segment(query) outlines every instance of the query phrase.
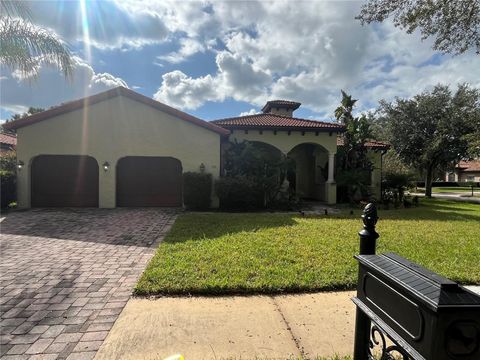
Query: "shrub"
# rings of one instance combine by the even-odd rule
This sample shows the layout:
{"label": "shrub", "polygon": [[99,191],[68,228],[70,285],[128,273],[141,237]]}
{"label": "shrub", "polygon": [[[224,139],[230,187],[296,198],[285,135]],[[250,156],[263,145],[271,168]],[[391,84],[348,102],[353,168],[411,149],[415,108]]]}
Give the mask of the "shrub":
{"label": "shrub", "polygon": [[224,210],[250,210],[263,207],[264,195],[261,186],[246,177],[237,176],[235,177],[226,177],[219,179],[215,182],[215,191],[220,201],[220,208]]}
{"label": "shrub", "polygon": [[183,174],[184,203],[186,207],[193,210],[202,210],[209,209],[211,204],[212,186],[212,175],[207,173],[187,172]]}
{"label": "shrub", "polygon": [[15,152],[11,151],[10,152],[2,153],[0,157],[0,185],[1,193],[0,204],[2,209],[7,207],[10,203],[16,201],[16,156]]}
{"label": "shrub", "polygon": [[16,174],[11,172],[2,170],[0,173],[1,183],[0,181],[1,195],[1,209],[5,208],[12,202],[16,201]]}
{"label": "shrub", "polygon": [[399,172],[387,172],[384,177],[383,184],[382,201],[388,209],[390,203],[393,202],[394,207],[397,208],[402,204],[406,207],[409,207],[411,204],[410,200],[405,199],[404,195],[405,191],[411,184],[413,175],[411,173]]}

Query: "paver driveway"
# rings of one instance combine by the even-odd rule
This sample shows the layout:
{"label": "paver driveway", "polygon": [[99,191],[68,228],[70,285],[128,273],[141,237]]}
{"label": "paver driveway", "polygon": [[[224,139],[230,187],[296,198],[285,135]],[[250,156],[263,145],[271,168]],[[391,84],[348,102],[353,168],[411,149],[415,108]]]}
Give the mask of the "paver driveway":
{"label": "paver driveway", "polygon": [[85,209],[35,210],[11,213],[1,223],[0,253],[1,329],[1,358],[82,359],[92,359],[130,297],[134,285],[149,260],[153,255],[158,244],[175,220],[175,210],[153,209]]}

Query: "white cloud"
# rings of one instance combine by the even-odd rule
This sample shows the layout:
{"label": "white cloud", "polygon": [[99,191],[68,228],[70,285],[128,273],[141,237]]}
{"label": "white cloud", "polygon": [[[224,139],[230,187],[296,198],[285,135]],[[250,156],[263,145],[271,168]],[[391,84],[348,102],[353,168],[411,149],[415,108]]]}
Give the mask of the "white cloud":
{"label": "white cloud", "polygon": [[172,106],[190,110],[195,109],[202,105],[206,101],[222,101],[221,95],[216,90],[216,79],[209,75],[193,79],[180,71],[177,70],[172,72],[167,73],[162,76],[162,85],[154,95],[154,99],[163,102]]}
{"label": "white cloud", "polygon": [[199,52],[204,52],[205,48],[201,43],[195,40],[188,38],[183,38],[179,41],[180,47],[179,51],[168,53],[170,54],[158,56],[157,59],[165,61],[171,63],[180,63],[184,61],[189,57]]}
{"label": "white cloud", "polygon": [[[0,84],[2,89],[8,89],[8,91],[0,91],[0,102],[3,109],[15,113],[22,112],[30,106],[47,108],[64,102],[73,100],[119,86],[128,87],[125,81],[108,73],[95,73],[92,67],[83,60],[77,57],[74,57],[73,75],[71,80],[65,79],[62,73],[57,69],[41,64],[37,78],[25,78],[15,71],[9,76],[3,76]],[[2,74],[7,74],[7,69],[2,67]]]}
{"label": "white cloud", "polygon": [[255,109],[253,108],[248,111],[242,112],[238,115],[240,116],[246,116],[259,114],[259,112]]}
{"label": "white cloud", "polygon": [[[313,111],[330,116],[340,98],[340,88],[359,99],[359,110],[371,109],[382,98],[389,100],[396,96],[411,96],[439,82],[453,84],[466,81],[478,86],[480,82],[480,58],[471,52],[455,57],[445,56],[433,64],[423,66],[435,53],[431,48],[431,41],[422,42],[418,33],[406,34],[404,30],[396,28],[389,22],[362,27],[354,18],[358,13],[361,2],[319,1],[282,1],[273,2],[252,1],[236,2],[229,1],[117,0],[113,2],[89,2],[90,44],[102,48],[139,49],[142,45],[169,41],[178,46],[175,51],[165,54],[156,54],[155,64],[163,68],[166,62],[177,65],[176,70],[163,74],[154,97],[171,105],[186,109],[196,109],[208,101],[220,102],[229,99],[248,102],[254,106],[262,106],[267,99],[278,98],[294,99]],[[78,7],[78,3],[66,2],[63,12],[56,2],[32,2],[32,7],[39,23],[51,28],[68,41],[83,39],[81,12],[66,10]],[[193,77],[182,66],[182,62],[201,52],[211,52],[215,57],[216,71]],[[93,74],[80,66],[83,78],[74,87],[89,89],[119,83],[121,79],[103,74]],[[26,94],[19,94],[19,98],[26,98]]]}
{"label": "white cloud", "polygon": [[102,49],[127,48],[139,48],[148,44],[159,43],[165,41],[168,35],[169,31],[160,15],[141,7],[137,8],[135,12],[130,12],[125,8],[110,1],[85,1],[85,11],[82,11],[82,3],[78,1],[28,1],[33,17],[33,21],[37,24],[51,29],[65,40],[71,43],[78,41],[87,41],[89,45]]}
{"label": "white cloud", "polygon": [[[344,89],[358,99],[359,110],[371,109],[381,98],[392,99],[396,96],[411,96],[439,82],[455,85],[465,81],[477,86],[480,82],[479,57],[472,53],[454,57],[446,56],[433,64],[425,65],[435,53],[431,48],[431,41],[422,41],[418,33],[407,34],[389,22],[362,27],[354,18],[358,13],[361,3],[343,2],[275,2],[275,7],[269,2],[209,2],[208,17],[203,8],[194,3],[183,4],[169,13],[166,26],[173,31],[183,30],[185,38],[192,39],[197,43],[205,44],[212,39],[212,35],[224,45],[217,50],[216,59],[217,71],[213,74],[196,78],[189,77],[166,86],[164,77],[160,90],[163,99],[170,99],[178,106],[191,109],[197,108],[207,101],[223,101],[226,97],[260,106],[272,98],[295,99],[311,110],[330,116],[340,99],[340,89]],[[186,84],[194,84],[194,91],[190,90]],[[190,98],[194,92],[200,97],[194,99]],[[158,9],[158,5],[152,5],[151,9]],[[182,97],[190,99],[185,102]]]}

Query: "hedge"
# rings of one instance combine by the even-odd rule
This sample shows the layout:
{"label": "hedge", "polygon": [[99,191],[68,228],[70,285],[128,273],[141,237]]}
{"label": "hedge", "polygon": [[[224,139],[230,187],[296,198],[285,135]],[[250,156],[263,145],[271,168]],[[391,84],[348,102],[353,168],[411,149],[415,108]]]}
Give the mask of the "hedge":
{"label": "hedge", "polygon": [[204,210],[209,209],[211,205],[212,187],[212,175],[207,173],[189,172],[183,173],[183,181],[184,203],[187,209],[196,210]]}

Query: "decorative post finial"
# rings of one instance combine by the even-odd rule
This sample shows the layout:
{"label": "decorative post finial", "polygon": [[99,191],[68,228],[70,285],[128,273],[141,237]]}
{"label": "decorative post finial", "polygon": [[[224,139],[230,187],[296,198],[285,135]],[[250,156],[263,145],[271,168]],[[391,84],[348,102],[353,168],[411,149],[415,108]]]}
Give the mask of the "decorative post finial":
{"label": "decorative post finial", "polygon": [[378,220],[377,209],[375,204],[373,203],[368,203],[365,207],[363,211],[362,218],[364,224],[364,228],[367,229],[375,229],[375,226]]}
{"label": "decorative post finial", "polygon": [[374,203],[369,203],[364,208],[362,216],[362,220],[364,225],[363,229],[359,232],[360,242],[360,255],[371,255],[375,254],[376,250],[376,240],[379,236],[375,229],[376,224],[378,220],[377,209]]}

